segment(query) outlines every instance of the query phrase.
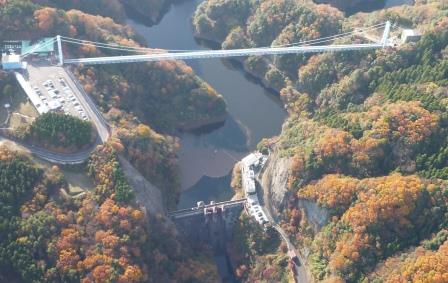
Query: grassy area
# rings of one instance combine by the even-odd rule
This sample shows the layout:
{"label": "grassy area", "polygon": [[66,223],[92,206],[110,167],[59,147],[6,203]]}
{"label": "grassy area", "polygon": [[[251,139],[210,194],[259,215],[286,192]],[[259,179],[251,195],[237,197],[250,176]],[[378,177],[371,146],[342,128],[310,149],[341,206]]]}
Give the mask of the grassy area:
{"label": "grassy area", "polygon": [[68,191],[69,195],[73,196],[83,192],[86,190],[92,190],[94,189],[94,185],[90,177],[81,169],[65,168],[60,168],[63,173],[68,184]]}
{"label": "grassy area", "polygon": [[[76,165],[74,166],[60,166],[59,168],[65,179],[67,183],[68,187],[67,193],[71,196],[75,196],[85,191],[92,191],[95,187],[93,181],[87,174],[84,165]],[[35,162],[38,163],[38,166],[44,169],[48,169],[55,165],[53,164],[38,158],[34,158]]]}
{"label": "grassy area", "polygon": [[10,104],[10,112],[13,113],[8,124],[3,127],[10,127],[14,129],[25,126],[31,123],[34,118],[38,116],[38,112],[33,105],[28,99],[26,95],[23,91],[18,91],[12,96],[5,96],[0,99],[0,123],[3,123],[7,119],[8,111],[3,107],[6,103]]}

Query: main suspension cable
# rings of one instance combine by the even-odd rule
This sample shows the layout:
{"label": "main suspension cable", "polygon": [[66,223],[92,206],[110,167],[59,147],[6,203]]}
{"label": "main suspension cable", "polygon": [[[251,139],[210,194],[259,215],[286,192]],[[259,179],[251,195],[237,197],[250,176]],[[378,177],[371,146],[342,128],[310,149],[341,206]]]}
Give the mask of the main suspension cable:
{"label": "main suspension cable", "polygon": [[[169,50],[161,49],[157,49],[142,47],[134,47],[122,45],[98,42],[86,40],[81,40],[73,38],[65,37],[61,37],[63,41],[69,43],[80,45],[94,46],[94,47],[113,50],[142,53],[146,53],[150,52],[153,53],[186,52],[193,52],[198,50],[189,50],[185,49],[181,50],[167,49]],[[334,40],[351,36],[357,33],[361,33],[370,30],[374,30],[382,28],[386,24],[381,23],[372,26],[336,35],[315,39],[280,45],[275,45],[267,47],[259,47],[256,49],[275,48],[285,47],[292,46],[302,46],[332,41]]]}

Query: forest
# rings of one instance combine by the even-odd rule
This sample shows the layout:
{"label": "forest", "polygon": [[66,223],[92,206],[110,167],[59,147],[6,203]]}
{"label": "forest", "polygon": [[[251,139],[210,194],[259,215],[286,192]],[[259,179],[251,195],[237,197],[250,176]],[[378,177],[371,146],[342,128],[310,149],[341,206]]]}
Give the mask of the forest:
{"label": "forest", "polygon": [[[419,29],[424,35],[418,42],[375,51],[245,58],[242,62],[245,70],[260,79],[263,84],[278,91],[289,115],[279,136],[259,144],[260,149],[271,154],[271,162],[286,160],[287,195],[279,210],[282,226],[291,236],[293,243],[307,254],[306,264],[316,281],[341,282],[447,282],[448,168],[447,111],[448,67],[448,9],[443,0],[415,1],[415,5],[398,7],[348,17],[334,8],[305,1],[281,0],[254,1],[242,0],[208,0],[200,4],[192,21],[198,37],[218,42],[222,48],[252,47],[285,44],[328,36],[390,20],[399,27]],[[114,128],[113,138],[93,153],[85,170],[94,182],[94,189],[80,198],[64,198],[59,189],[68,186],[59,167],[43,169],[21,154],[0,147],[0,201],[2,212],[0,230],[0,281],[20,280],[34,282],[214,282],[218,276],[216,268],[211,262],[212,254],[207,249],[195,250],[180,241],[173,227],[166,223],[161,215],[149,215],[139,206],[118,162],[118,154],[122,154],[147,178],[161,188],[166,208],[174,207],[178,197],[177,141],[174,132],[225,119],[226,107],[223,98],[210,86],[195,75],[190,67],[181,61],[122,66],[80,67],[73,71]],[[147,1],[99,1],[100,5],[86,6],[86,1],[18,1],[0,1],[0,39],[38,38],[56,33],[77,38],[143,47],[143,42],[129,27],[122,25],[124,3],[140,8],[154,6]],[[235,228],[235,241],[230,248],[236,276],[244,282],[280,282],[292,279],[287,271],[287,249],[275,235],[265,234],[243,215]],[[70,140],[70,132],[79,125],[72,124],[62,136],[56,133],[58,122],[48,118],[41,128],[60,143]],[[69,55],[112,55],[85,45],[64,50]],[[4,94],[12,91],[7,75],[0,73],[0,88]],[[322,212],[325,223],[313,221],[312,210]]]}
{"label": "forest", "polygon": [[[271,162],[290,165],[285,173],[288,190],[284,202],[277,204],[283,227],[292,236],[296,245],[309,253],[307,263],[315,280],[331,282],[445,282],[448,266],[444,258],[446,237],[437,236],[446,229],[448,213],[447,186],[447,102],[446,97],[448,86],[448,10],[442,1],[418,1],[412,6],[403,6],[345,17],[343,13],[329,6],[289,0],[249,1],[211,1],[202,2],[193,18],[195,30],[199,37],[218,42],[222,48],[257,47],[290,43],[333,35],[351,30],[355,27],[368,26],[389,20],[401,28],[418,28],[425,35],[415,44],[408,44],[385,50],[362,52],[277,56],[269,58],[251,57],[242,60],[245,69],[261,80],[264,85],[277,90],[289,113],[279,137],[262,141],[258,148],[265,152],[271,151]],[[265,255],[258,255],[255,260],[246,260],[248,277],[255,281],[268,278],[252,270],[261,268],[270,269],[270,264],[264,261]],[[315,222],[317,211],[327,218],[324,224]],[[281,249],[269,252],[272,257],[281,255]],[[349,39],[360,42],[360,38]],[[312,204],[319,208],[310,209]]]}
{"label": "forest", "polygon": [[209,256],[206,252],[193,251],[180,243],[172,227],[159,215],[148,215],[133,200],[133,194],[119,167],[114,150],[109,146],[102,146],[94,153],[87,169],[94,179],[97,187],[80,198],[68,198],[59,192],[67,186],[62,171],[56,166],[46,169],[40,168],[27,156],[4,147],[0,147],[0,202],[1,206],[0,227],[0,281],[17,280],[24,282],[157,282],[170,279],[181,282],[212,282],[217,277],[215,267],[203,261]]}
{"label": "forest", "polygon": [[34,3],[45,6],[56,7],[60,9],[67,10],[76,9],[92,15],[100,15],[105,17],[109,17],[120,23],[124,22],[126,19],[126,9],[130,10],[134,13],[139,14],[142,18],[146,18],[148,22],[154,23],[160,19],[164,12],[164,8],[172,1],[164,0],[141,0],[137,1],[133,0],[99,0],[95,1],[83,0],[79,0],[75,1],[69,0],[58,1],[54,0],[33,0]]}
{"label": "forest", "polygon": [[92,142],[93,132],[92,124],[88,121],[84,121],[76,117],[68,115],[49,112],[43,114],[36,118],[30,126],[25,135],[25,138],[33,142],[36,142],[47,147],[59,147],[68,148],[73,147],[76,149],[86,146]]}
{"label": "forest", "polygon": [[[95,189],[75,198],[69,198],[60,191],[69,190],[61,169],[56,166],[48,169],[37,169],[36,173],[22,174],[26,180],[20,181],[14,166],[22,166],[5,159],[0,167],[8,171],[3,173],[12,183],[15,194],[5,191],[5,208],[15,205],[12,216],[2,222],[2,244],[0,270],[0,281],[39,282],[166,282],[170,280],[177,282],[214,282],[218,276],[216,268],[212,263],[211,254],[207,249],[194,250],[180,239],[172,223],[167,223],[163,215],[149,214],[137,203],[132,189],[125,179],[116,154],[124,154],[150,180],[159,186],[167,205],[174,206],[179,190],[176,153],[178,146],[175,137],[170,135],[178,129],[194,127],[226,119],[226,106],[221,96],[192,72],[191,68],[181,62],[169,62],[165,64],[151,63],[132,66],[86,68],[80,67],[73,71],[105,115],[114,131],[110,143],[98,148],[92,155],[84,171],[93,181]],[[87,1],[43,1],[15,0],[0,2],[0,40],[33,39],[58,34],[84,39],[138,46],[143,44],[129,27],[121,24],[120,12],[115,16],[114,1],[98,1],[105,5],[86,6]],[[44,142],[60,144],[81,144],[88,139],[85,125],[70,117],[60,117],[55,114],[48,114],[37,119],[31,134],[41,136]],[[64,50],[68,55],[101,54],[101,50],[93,50],[87,46]],[[2,72],[0,76],[0,87],[8,90],[11,77]],[[40,166],[23,157],[31,171]],[[149,5],[139,1],[121,1],[137,5]],[[90,15],[97,12],[114,18]],[[80,130],[86,134],[73,136],[74,132]],[[14,151],[7,156],[22,156]],[[161,174],[174,177],[164,178]]]}
{"label": "forest", "polygon": [[[157,184],[163,192],[165,198],[170,205],[176,202],[179,189],[179,184],[176,177],[170,178],[160,177],[161,171],[171,176],[178,175],[176,154],[178,146],[176,140],[172,135],[179,129],[191,129],[226,119],[227,111],[224,99],[209,85],[194,74],[191,68],[182,62],[167,62],[140,64],[128,64],[117,66],[79,67],[74,70],[75,75],[106,117],[116,131],[114,143],[119,146],[124,146],[123,151],[148,180]],[[0,23],[3,27],[0,31],[0,40],[28,38],[32,39],[57,34],[84,39],[135,46],[144,45],[131,28],[114,21],[114,19],[100,16],[94,16],[73,8],[81,8],[85,1],[74,2],[17,0],[2,2],[0,9]],[[67,56],[90,55],[113,55],[100,50],[93,49],[86,44],[73,48],[66,47]],[[137,143],[139,135],[127,134],[125,129],[134,124],[147,126],[151,132],[156,131],[157,135],[149,135],[145,137],[145,143]],[[154,148],[136,159],[134,147],[140,150]],[[67,11],[60,8],[72,9]],[[15,21],[19,17],[22,21]],[[82,9],[91,13],[88,9]]]}

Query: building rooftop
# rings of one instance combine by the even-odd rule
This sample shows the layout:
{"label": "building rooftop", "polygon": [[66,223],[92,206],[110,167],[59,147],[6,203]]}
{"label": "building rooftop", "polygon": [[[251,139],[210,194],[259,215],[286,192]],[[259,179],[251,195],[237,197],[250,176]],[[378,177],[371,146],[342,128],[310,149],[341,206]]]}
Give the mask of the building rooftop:
{"label": "building rooftop", "polygon": [[16,53],[20,53],[21,49],[22,43],[21,41],[11,40],[7,40],[2,42],[0,48],[3,53],[12,51]]}
{"label": "building rooftop", "polygon": [[256,153],[252,153],[248,155],[244,158],[242,160],[243,164],[247,166],[254,165],[256,165],[263,154],[257,152]]}
{"label": "building rooftop", "polygon": [[421,34],[417,31],[413,29],[405,29],[402,31],[402,35],[405,36],[420,36]]}
{"label": "building rooftop", "polygon": [[14,54],[11,54],[3,53],[1,59],[1,64],[3,69],[6,70],[13,70],[17,69],[26,68],[26,63],[21,61],[21,59],[19,55],[12,53]]}
{"label": "building rooftop", "polygon": [[21,59],[20,60],[20,55],[14,54],[6,54],[6,53],[2,55],[2,63],[20,63]]}
{"label": "building rooftop", "polygon": [[30,42],[32,41],[22,41],[21,51],[21,55],[22,54],[29,52],[31,49],[33,53],[46,53],[53,52],[54,50],[54,43],[52,44],[49,42],[53,40],[53,38],[45,38],[43,39],[33,43]]}

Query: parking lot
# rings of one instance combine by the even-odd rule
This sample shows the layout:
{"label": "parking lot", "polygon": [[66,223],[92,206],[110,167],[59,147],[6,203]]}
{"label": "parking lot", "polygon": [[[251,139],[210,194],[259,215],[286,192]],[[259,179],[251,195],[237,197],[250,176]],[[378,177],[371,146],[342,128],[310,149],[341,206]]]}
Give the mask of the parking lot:
{"label": "parking lot", "polygon": [[28,67],[29,77],[29,83],[34,93],[38,96],[33,103],[35,104],[36,108],[42,110],[39,112],[44,112],[51,111],[63,113],[77,117],[86,121],[89,120],[89,116],[83,106],[80,102],[77,93],[77,89],[71,86],[69,82],[70,80],[65,72],[60,71],[62,68],[35,68],[33,66]]}

